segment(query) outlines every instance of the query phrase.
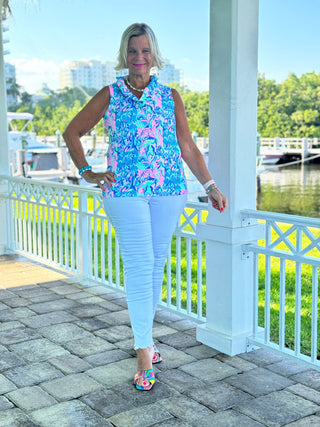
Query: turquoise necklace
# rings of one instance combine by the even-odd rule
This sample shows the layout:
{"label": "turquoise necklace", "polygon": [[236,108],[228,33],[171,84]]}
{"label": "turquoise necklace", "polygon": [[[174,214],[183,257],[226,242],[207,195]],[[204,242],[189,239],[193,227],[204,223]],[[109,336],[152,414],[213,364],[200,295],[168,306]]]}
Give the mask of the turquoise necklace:
{"label": "turquoise necklace", "polygon": [[124,77],[126,78],[124,78],[127,85],[132,89],[139,92],[143,92],[145,88],[143,89],[139,89],[132,86],[128,79],[129,78]]}

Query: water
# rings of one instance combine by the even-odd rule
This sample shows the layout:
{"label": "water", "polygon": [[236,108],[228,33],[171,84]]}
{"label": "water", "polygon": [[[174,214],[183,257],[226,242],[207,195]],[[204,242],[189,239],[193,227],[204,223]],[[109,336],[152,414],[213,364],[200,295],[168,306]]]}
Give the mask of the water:
{"label": "water", "polygon": [[[256,208],[259,210],[283,213],[288,214],[311,217],[320,218],[320,164],[314,164],[310,165],[297,165],[278,168],[267,170],[260,175],[261,188],[261,192],[257,194],[257,204]],[[206,194],[196,179],[187,168],[185,168],[188,184],[188,200],[193,201],[198,201],[198,196],[202,196]]]}
{"label": "water", "polygon": [[260,176],[261,184],[261,191],[257,197],[257,209],[259,210],[276,212],[302,216],[320,218],[320,164],[314,164],[310,165],[297,165],[279,168],[263,172]]}

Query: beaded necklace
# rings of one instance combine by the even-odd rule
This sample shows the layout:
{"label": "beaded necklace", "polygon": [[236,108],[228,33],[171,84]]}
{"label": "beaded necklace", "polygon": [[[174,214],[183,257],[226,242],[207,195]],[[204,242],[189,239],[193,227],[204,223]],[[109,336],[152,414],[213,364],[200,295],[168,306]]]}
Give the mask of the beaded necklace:
{"label": "beaded necklace", "polygon": [[[145,88],[143,89],[139,89],[132,86],[128,79],[128,78],[125,77],[125,81],[128,86],[132,89],[139,92],[143,92]],[[150,83],[150,80],[149,81]]]}

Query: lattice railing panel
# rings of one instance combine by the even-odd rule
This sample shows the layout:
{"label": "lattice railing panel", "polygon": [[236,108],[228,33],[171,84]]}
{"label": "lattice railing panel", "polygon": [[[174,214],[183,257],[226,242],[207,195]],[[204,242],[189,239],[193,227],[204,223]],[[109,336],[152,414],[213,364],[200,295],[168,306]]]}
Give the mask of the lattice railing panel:
{"label": "lattice railing panel", "polygon": [[[103,200],[100,189],[37,181],[20,178],[5,178],[9,188],[8,192],[10,225],[10,248],[14,250],[59,266],[75,273],[83,278],[110,285],[122,290],[124,289],[124,277],[118,242],[113,229],[104,211]],[[162,304],[171,309],[200,320],[204,320],[205,310],[205,243],[198,238],[196,225],[204,222],[207,214],[207,203],[188,203],[177,226],[168,257],[162,295]]]}
{"label": "lattice railing panel", "polygon": [[286,355],[301,360],[320,370],[320,340],[318,336],[320,331],[320,318],[319,314],[320,299],[319,295],[320,283],[320,219],[302,217],[264,212],[246,210],[241,212],[244,222],[249,225],[251,220],[265,223],[265,238],[253,243],[242,246],[242,252],[253,253],[254,273],[254,307],[253,336],[249,340],[255,344],[276,350]]}

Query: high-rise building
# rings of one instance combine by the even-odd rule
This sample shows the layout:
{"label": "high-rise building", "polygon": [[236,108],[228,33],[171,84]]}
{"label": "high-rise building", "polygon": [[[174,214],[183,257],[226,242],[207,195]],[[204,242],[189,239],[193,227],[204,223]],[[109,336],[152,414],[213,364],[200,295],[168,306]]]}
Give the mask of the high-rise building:
{"label": "high-rise building", "polygon": [[94,88],[98,90],[107,85],[113,83],[116,79],[116,72],[114,69],[114,63],[110,62],[103,62],[95,60],[88,61],[73,61],[66,65],[60,72],[60,90],[67,87],[71,88],[79,86],[90,88]]}
{"label": "high-rise building", "polygon": [[52,91],[51,90],[46,83],[42,83],[42,84],[35,94],[32,95],[32,101],[34,105],[40,100],[44,99],[45,98],[50,95]]}
{"label": "high-rise building", "polygon": [[5,63],[4,65],[5,73],[6,86],[7,96],[7,103],[8,107],[9,107],[17,103],[18,91],[18,89],[16,81],[16,71],[15,66],[9,63]]}
{"label": "high-rise building", "polygon": [[181,83],[181,74],[182,74],[181,70],[177,69],[174,65],[169,62],[171,61],[166,61],[163,69],[158,71],[157,73],[159,82],[165,85],[169,84],[174,82]]}
{"label": "high-rise building", "polygon": [[[95,60],[88,61],[74,61],[67,64],[64,68],[60,70],[60,90],[66,87],[71,88],[79,86],[83,87],[99,89],[114,82],[118,76],[122,76],[128,74],[126,69],[118,71],[114,70],[115,63],[111,62],[103,62]],[[163,84],[168,84],[174,82],[181,83],[181,77],[182,71],[178,69],[168,61],[166,61],[165,66],[161,71],[151,70],[158,75],[159,82]]]}

